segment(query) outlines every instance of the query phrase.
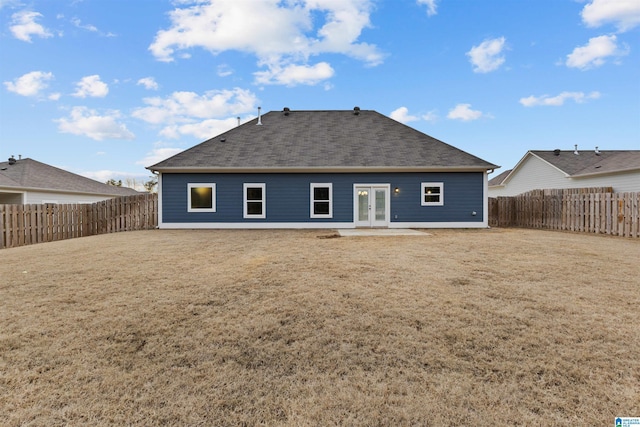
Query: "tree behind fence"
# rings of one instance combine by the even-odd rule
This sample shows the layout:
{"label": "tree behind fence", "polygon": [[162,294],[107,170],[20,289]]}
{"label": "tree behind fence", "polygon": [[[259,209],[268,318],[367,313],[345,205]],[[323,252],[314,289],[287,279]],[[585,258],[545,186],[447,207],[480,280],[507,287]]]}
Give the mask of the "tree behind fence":
{"label": "tree behind fence", "polygon": [[549,229],[605,234],[628,237],[640,237],[640,193],[613,193],[611,187],[599,188],[546,190],[536,190],[516,196],[489,198],[489,225],[495,227],[515,227]]}
{"label": "tree behind fence", "polygon": [[157,227],[158,209],[157,194],[142,194],[111,199],[91,204],[0,205],[0,248],[7,248],[66,239],[124,231],[152,229]]}

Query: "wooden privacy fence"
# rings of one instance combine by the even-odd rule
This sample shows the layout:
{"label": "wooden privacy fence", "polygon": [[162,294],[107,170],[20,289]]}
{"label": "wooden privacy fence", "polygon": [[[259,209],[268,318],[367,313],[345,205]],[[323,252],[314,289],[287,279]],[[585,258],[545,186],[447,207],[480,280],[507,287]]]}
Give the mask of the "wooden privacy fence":
{"label": "wooden privacy fence", "polygon": [[614,235],[628,237],[640,237],[640,193],[613,193],[610,188],[598,188],[594,189],[542,190],[536,190],[516,196],[489,198],[489,225],[496,227],[515,227],[549,229]]}
{"label": "wooden privacy fence", "polygon": [[142,194],[111,199],[91,204],[0,205],[0,249],[80,237],[125,231],[152,229],[157,227],[158,219],[158,209],[157,194]]}

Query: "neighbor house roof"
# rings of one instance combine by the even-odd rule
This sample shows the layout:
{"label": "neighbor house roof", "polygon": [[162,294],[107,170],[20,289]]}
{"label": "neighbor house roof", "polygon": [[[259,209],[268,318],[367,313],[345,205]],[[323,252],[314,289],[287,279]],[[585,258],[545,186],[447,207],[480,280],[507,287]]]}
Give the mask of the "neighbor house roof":
{"label": "neighbor house roof", "polygon": [[532,153],[570,176],[574,177],[598,174],[617,173],[625,171],[636,170],[640,169],[640,150],[614,150],[607,151],[585,150],[563,151],[559,150],[549,151],[537,151],[530,151]]}
{"label": "neighbor house roof", "polygon": [[134,190],[130,188],[111,186],[28,158],[10,161],[0,162],[0,187],[21,190],[35,190],[91,194],[113,196],[125,196],[139,194]]}
{"label": "neighbor house roof", "polygon": [[499,167],[371,110],[285,111],[273,111],[239,126],[148,168],[155,171],[167,171],[182,172],[211,170],[226,171],[277,170],[281,171],[312,170],[453,170],[483,171]]}
{"label": "neighbor house roof", "polygon": [[488,181],[488,185],[491,186],[500,185],[505,180],[507,176],[511,173],[512,169],[509,169],[499,174]]}
{"label": "neighbor house roof", "polygon": [[554,167],[568,177],[573,178],[620,173],[640,170],[640,150],[579,150],[529,150],[513,169],[504,172],[489,181],[489,186],[496,186],[505,184],[515,175],[527,158],[534,156]]}

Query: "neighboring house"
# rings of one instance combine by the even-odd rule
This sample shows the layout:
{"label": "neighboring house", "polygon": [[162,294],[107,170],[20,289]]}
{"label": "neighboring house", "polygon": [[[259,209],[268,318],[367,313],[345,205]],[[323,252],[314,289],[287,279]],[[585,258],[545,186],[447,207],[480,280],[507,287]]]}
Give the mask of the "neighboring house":
{"label": "neighboring house", "polygon": [[37,161],[29,158],[17,159],[12,157],[6,162],[0,162],[0,204],[33,204],[56,203],[64,204],[87,203],[92,203],[116,197],[140,194],[133,189],[108,185]]}
{"label": "neighboring house", "polygon": [[487,196],[488,172],[497,166],[451,146],[374,111],[356,109],[336,111],[292,111],[288,109],[268,113],[148,168],[159,173],[159,227],[164,228],[334,228],[379,227],[401,228],[416,227],[487,227],[488,200]]}
{"label": "neighboring house", "polygon": [[597,149],[588,151],[575,148],[573,151],[554,150],[550,151],[528,151],[513,169],[503,172],[489,181],[489,197],[511,196],[538,189],[554,189],[600,187],[613,187],[614,192],[640,192],[640,150],[601,151]]}

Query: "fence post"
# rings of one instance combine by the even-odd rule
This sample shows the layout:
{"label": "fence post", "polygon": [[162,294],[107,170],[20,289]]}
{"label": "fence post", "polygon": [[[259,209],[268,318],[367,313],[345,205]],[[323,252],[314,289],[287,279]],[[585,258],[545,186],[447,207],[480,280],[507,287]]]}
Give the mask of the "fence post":
{"label": "fence post", "polygon": [[633,205],[631,223],[632,224],[631,229],[631,237],[640,237],[640,193],[632,193],[633,201],[632,199]]}
{"label": "fence post", "polygon": [[5,205],[0,204],[0,249],[6,248],[5,247],[5,238],[6,240],[5,231],[5,213],[6,209]]}

